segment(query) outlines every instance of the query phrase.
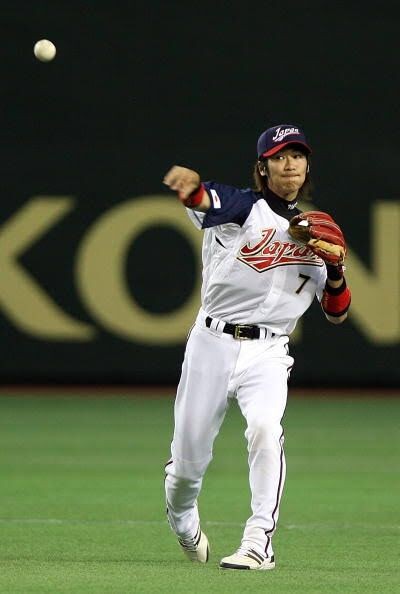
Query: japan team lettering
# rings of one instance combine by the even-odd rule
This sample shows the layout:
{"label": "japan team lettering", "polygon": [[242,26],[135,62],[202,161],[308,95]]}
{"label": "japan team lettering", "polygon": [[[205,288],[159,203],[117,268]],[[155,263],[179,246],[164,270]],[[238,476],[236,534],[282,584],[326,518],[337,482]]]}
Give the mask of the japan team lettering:
{"label": "japan team lettering", "polygon": [[313,253],[311,249],[304,245],[300,245],[290,241],[271,241],[275,233],[275,229],[262,229],[262,240],[253,246],[248,243],[240,249],[237,259],[248,265],[258,272],[263,272],[267,270],[278,266],[294,264],[302,264],[320,266],[324,264],[322,260]]}
{"label": "japan team lettering", "polygon": [[280,126],[276,131],[276,132],[272,139],[274,142],[278,142],[282,141],[285,137],[289,135],[300,134],[299,129],[294,127],[281,129]]}

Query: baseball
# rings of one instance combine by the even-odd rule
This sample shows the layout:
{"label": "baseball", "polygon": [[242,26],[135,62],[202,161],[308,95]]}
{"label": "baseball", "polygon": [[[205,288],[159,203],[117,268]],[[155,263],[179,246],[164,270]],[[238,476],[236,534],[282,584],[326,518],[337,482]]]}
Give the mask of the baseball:
{"label": "baseball", "polygon": [[309,224],[307,220],[301,220],[298,224],[298,226],[302,226],[307,227],[309,226]]}
{"label": "baseball", "polygon": [[56,48],[54,44],[49,40],[45,39],[41,39],[35,43],[34,48],[34,54],[37,59],[42,62],[48,62],[54,59],[56,52]]}

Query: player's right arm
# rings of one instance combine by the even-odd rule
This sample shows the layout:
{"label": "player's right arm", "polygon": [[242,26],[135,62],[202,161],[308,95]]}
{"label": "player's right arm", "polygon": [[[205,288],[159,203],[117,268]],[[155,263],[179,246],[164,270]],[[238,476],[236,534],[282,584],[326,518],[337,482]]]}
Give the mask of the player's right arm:
{"label": "player's right arm", "polygon": [[177,192],[179,200],[187,207],[202,212],[206,212],[211,206],[210,198],[201,181],[200,175],[196,171],[180,166],[175,165],[164,175],[163,183],[173,190]]}

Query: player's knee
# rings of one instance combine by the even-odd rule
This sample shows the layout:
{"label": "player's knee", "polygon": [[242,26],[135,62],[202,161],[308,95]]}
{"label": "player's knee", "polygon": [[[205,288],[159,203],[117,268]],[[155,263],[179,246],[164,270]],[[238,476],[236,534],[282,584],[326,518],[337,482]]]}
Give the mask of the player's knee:
{"label": "player's knee", "polygon": [[280,422],[275,422],[270,419],[266,419],[261,416],[254,419],[248,425],[246,432],[246,437],[248,441],[248,447],[249,451],[262,449],[266,450],[271,449],[275,449],[277,445],[282,439],[282,430]]}
{"label": "player's knee", "polygon": [[166,470],[167,475],[173,476],[175,480],[182,483],[195,481],[201,478],[204,474],[211,460],[211,455],[205,459],[198,461],[190,461],[177,458],[173,460],[173,462]]}

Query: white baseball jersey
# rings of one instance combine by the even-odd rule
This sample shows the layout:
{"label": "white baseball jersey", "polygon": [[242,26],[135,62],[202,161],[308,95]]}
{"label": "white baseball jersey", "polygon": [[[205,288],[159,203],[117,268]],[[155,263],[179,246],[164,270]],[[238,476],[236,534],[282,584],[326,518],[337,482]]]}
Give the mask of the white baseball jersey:
{"label": "white baseball jersey", "polygon": [[327,276],[324,262],[307,247],[292,239],[288,233],[289,219],[299,212],[295,203],[288,202],[269,191],[264,194],[247,189],[243,190],[213,182],[205,182],[204,186],[210,197],[211,207],[205,214],[187,209],[190,218],[197,227],[205,230],[202,250],[203,266],[203,278],[200,315],[204,320],[204,314],[233,324],[251,324],[267,328],[279,335],[289,335],[294,329],[298,320],[311,304],[315,296],[321,299]]}

